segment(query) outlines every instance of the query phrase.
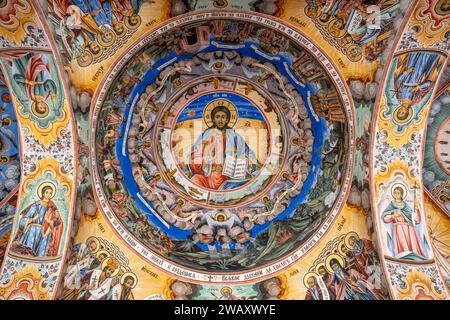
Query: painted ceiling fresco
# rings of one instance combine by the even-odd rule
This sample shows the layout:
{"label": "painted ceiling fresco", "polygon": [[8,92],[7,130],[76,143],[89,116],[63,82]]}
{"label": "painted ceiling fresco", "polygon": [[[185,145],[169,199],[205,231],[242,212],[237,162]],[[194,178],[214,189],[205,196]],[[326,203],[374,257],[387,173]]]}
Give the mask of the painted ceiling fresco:
{"label": "painted ceiling fresco", "polygon": [[450,277],[450,87],[448,57],[450,46],[450,8],[445,0],[398,1],[290,0],[136,0],[5,0],[0,7],[0,299],[129,300],[249,300],[272,299],[340,300],[449,299]]}

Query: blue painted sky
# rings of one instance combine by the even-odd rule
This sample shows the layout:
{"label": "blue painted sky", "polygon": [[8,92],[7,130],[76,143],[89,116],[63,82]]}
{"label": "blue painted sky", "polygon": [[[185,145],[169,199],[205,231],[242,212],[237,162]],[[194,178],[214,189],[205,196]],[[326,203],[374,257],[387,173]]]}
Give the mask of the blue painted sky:
{"label": "blue painted sky", "polygon": [[[253,105],[250,101],[243,97],[234,93],[224,92],[213,92],[215,93],[210,93],[197,98],[190,103],[180,114],[177,120],[177,123],[195,119],[203,118],[203,113],[204,109],[208,104],[214,100],[219,99],[225,99],[230,101],[237,107],[239,118],[245,118],[258,120],[265,121],[264,117],[258,108]],[[195,114],[189,114],[190,111],[195,111]]]}

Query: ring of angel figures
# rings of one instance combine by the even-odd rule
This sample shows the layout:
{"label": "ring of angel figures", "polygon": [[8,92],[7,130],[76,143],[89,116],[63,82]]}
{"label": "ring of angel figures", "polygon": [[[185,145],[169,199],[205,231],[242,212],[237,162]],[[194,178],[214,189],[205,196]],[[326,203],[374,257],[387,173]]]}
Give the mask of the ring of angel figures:
{"label": "ring of angel figures", "polygon": [[207,11],[175,18],[142,38],[113,65],[94,97],[90,143],[94,189],[99,207],[118,235],[134,250],[145,259],[176,277],[196,282],[243,282],[272,276],[302,257],[325,234],[345,202],[351,181],[351,167],[353,163],[354,129],[353,109],[345,81],[325,54],[309,39],[289,26],[267,16],[224,11],[219,14]]}
{"label": "ring of angel figures", "polygon": [[[192,209],[189,204],[220,209],[241,207],[245,204],[264,196],[283,169],[283,164],[286,158],[285,130],[282,118],[270,97],[261,87],[245,78],[227,74],[202,77],[197,78],[188,83],[168,100],[156,119],[154,132],[146,132],[138,135],[141,141],[153,140],[153,144],[156,148],[156,169],[140,163],[136,167],[139,172],[135,179],[142,181],[142,191],[152,191],[151,197],[165,194],[154,180],[154,173],[149,173],[153,168],[155,173],[164,177],[164,182],[184,200],[182,205],[178,200],[180,214]],[[130,152],[137,150],[133,148]]]}

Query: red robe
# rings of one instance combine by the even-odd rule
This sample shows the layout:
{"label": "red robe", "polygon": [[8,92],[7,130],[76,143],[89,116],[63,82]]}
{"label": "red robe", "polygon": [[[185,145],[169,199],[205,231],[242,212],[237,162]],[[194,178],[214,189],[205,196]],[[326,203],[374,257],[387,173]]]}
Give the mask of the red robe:
{"label": "red robe", "polygon": [[[223,173],[214,169],[219,165],[223,165],[224,161],[223,156],[225,154],[226,140],[226,135],[224,130],[222,134],[223,139],[220,141],[216,138],[217,136],[213,134],[206,140],[202,141],[202,146],[197,149],[196,151],[191,153],[191,161],[189,164],[190,169],[194,174],[191,179],[192,182],[202,187],[213,189],[217,190],[223,183],[230,178],[221,174]],[[206,152],[215,153],[211,172],[209,176],[205,176],[204,168],[205,164],[204,156]]]}
{"label": "red robe", "polygon": [[[57,256],[58,254],[63,228],[63,223],[58,210],[55,204],[51,201],[49,201],[48,208],[45,214],[44,220],[42,224],[42,230],[43,234],[46,234],[47,230],[53,228],[51,235],[51,240],[49,244],[48,253],[47,251],[47,256]],[[47,222],[47,220],[51,221],[51,224]]]}
{"label": "red robe", "polygon": [[[402,213],[401,209],[398,209],[400,214],[396,217],[391,213],[395,212],[393,211],[389,214],[384,215],[383,219],[386,224],[393,223],[393,243],[396,253],[399,254],[406,252],[413,252],[425,257],[426,255],[422,248],[421,242],[419,238],[413,225],[409,223]],[[417,211],[412,210],[412,218],[417,226],[421,221],[420,213],[416,210]]]}
{"label": "red robe", "polygon": [[358,271],[366,275],[367,275],[366,270],[365,270],[369,263],[369,261],[368,261],[370,257],[374,251],[374,247],[372,241],[365,239],[360,239],[361,243],[362,249],[359,253],[355,251],[354,255],[354,259]]}

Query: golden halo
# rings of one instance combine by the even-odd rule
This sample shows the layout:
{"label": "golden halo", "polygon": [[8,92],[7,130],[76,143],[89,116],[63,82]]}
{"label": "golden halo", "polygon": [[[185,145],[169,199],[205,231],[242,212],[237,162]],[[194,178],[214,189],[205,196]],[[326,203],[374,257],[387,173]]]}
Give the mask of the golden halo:
{"label": "golden halo", "polygon": [[125,278],[128,278],[126,277],[131,276],[134,280],[134,282],[131,288],[135,288],[137,284],[138,278],[137,280],[137,276],[133,273],[131,272],[127,272],[125,273],[121,276],[120,283],[122,285],[124,284]]}
{"label": "golden halo", "polygon": [[11,125],[12,121],[12,120],[8,118],[4,118],[3,120],[2,118],[3,125],[4,127],[9,126]]}
{"label": "golden halo", "polygon": [[95,58],[97,58],[101,56],[103,52],[103,47],[102,47],[95,41],[89,41],[91,42],[87,43],[87,46],[90,52],[93,56]]}
{"label": "golden halo", "polygon": [[339,254],[343,255],[341,256],[346,256],[346,254],[343,249],[343,247],[344,247],[348,248],[345,243],[344,241],[343,241],[339,243],[337,247]]}
{"label": "golden halo", "polygon": [[227,221],[229,218],[224,212],[218,211],[220,212],[217,212],[214,218],[217,222],[219,219],[219,218],[223,218],[222,222],[223,221]]}
{"label": "golden halo", "polygon": [[[110,254],[108,251],[104,250],[101,250],[96,253],[96,258],[97,258],[102,254],[106,254],[107,258],[108,256],[109,258]],[[107,260],[106,258],[105,261]]]}
{"label": "golden halo", "polygon": [[[396,123],[400,124],[404,124],[411,120],[411,119],[413,116],[414,112],[412,108],[413,107],[400,105],[395,110],[393,114],[394,120]],[[407,114],[405,118],[400,119],[399,116],[399,114],[400,110],[404,110],[406,109]]]}
{"label": "golden halo", "polygon": [[83,50],[83,51],[76,59],[78,63],[78,65],[82,67],[86,67],[90,65],[91,64],[93,60],[93,56],[92,53],[86,50]]}
{"label": "golden halo", "polygon": [[320,262],[319,265],[318,263],[315,269],[315,273],[319,275],[320,277],[320,273],[318,272],[319,268],[323,266],[326,269],[325,263],[324,262]]}
{"label": "golden halo", "polygon": [[228,1],[226,0],[214,0],[213,2],[213,6],[220,9],[221,8],[226,8],[224,7],[228,6]]}
{"label": "golden halo", "polygon": [[232,289],[230,287],[226,286],[226,287],[221,288],[220,292],[222,296],[225,295],[226,291],[227,292],[231,294],[232,293]]}
{"label": "golden halo", "polygon": [[353,41],[353,37],[349,34],[346,34],[344,37],[337,39],[338,44],[341,46],[346,48],[350,46]]}
{"label": "golden halo", "polygon": [[98,252],[100,248],[100,242],[98,238],[94,236],[90,236],[92,237],[89,237],[86,241],[87,246],[90,242],[94,242],[96,243],[96,247],[95,251],[90,252],[93,254],[94,254]]}
{"label": "golden halo", "polygon": [[309,5],[308,4],[305,8],[305,13],[309,18],[313,18],[313,19],[318,17],[319,13],[317,7],[313,7]]}
{"label": "golden halo", "polygon": [[353,246],[349,244],[349,240],[351,237],[355,237],[357,241],[360,240],[360,239],[359,235],[355,232],[350,232],[346,234],[344,241],[346,247],[350,249],[354,249],[355,246],[353,244]]}
{"label": "golden halo", "polygon": [[216,62],[212,65],[212,69],[216,70],[217,71],[221,71],[225,68],[225,64],[222,62],[218,61]]}
{"label": "golden halo", "polygon": [[329,22],[330,18],[330,15],[328,13],[324,12],[321,11],[320,16],[319,14],[319,19],[317,21],[319,24],[324,26],[325,25]]}
{"label": "golden halo", "polygon": [[261,197],[261,202],[264,202],[262,203],[267,204],[270,200],[269,196],[267,195],[263,195],[265,196]]}
{"label": "golden halo", "polygon": [[112,26],[115,33],[119,38],[124,36],[126,34],[126,30],[125,26],[123,22],[116,22],[115,24],[114,22]]}
{"label": "golden halo", "polygon": [[180,206],[180,207],[184,206],[185,202],[186,201],[182,198],[178,198],[177,200],[176,198],[176,204]]}
{"label": "golden halo", "polygon": [[109,47],[113,45],[117,38],[116,33],[109,29],[107,30],[97,37],[97,40],[100,45],[104,47]]}
{"label": "golden halo", "polygon": [[342,267],[343,269],[345,266],[345,262],[343,258],[340,255],[336,254],[332,254],[326,258],[325,266],[329,273],[334,273],[334,270],[332,269],[330,264],[332,259],[337,259]]}
{"label": "golden halo", "polygon": [[127,271],[127,270],[124,266],[120,265],[120,267],[119,276],[120,276],[124,275]]}
{"label": "golden halo", "polygon": [[[331,35],[336,38],[340,38],[344,37],[347,32],[345,29],[345,24],[343,20],[341,19],[333,19],[329,22],[328,26],[328,30]],[[335,27],[339,20],[342,22],[344,28],[343,29],[339,28],[335,28]]]}
{"label": "golden halo", "polygon": [[115,258],[109,257],[102,262],[101,266],[101,270],[105,270],[104,269],[107,265],[108,261],[112,260],[116,260],[118,265],[117,267],[111,275],[110,277],[113,278],[119,273],[120,269],[120,265],[118,261]]}
{"label": "golden halo", "polygon": [[206,124],[209,128],[213,126],[211,115],[213,109],[218,106],[223,106],[227,108],[230,112],[230,120],[228,124],[230,128],[234,127],[238,119],[238,114],[236,106],[228,100],[224,99],[217,99],[207,104],[204,110],[203,114],[204,120]]}
{"label": "golden halo", "polygon": [[350,45],[346,50],[346,54],[348,59],[353,62],[356,62],[360,60],[362,56],[362,51],[360,47],[356,45]]}
{"label": "golden halo", "polygon": [[391,195],[395,200],[393,192],[397,187],[400,187],[403,191],[403,196],[402,200],[405,200],[407,196],[408,192],[408,190],[405,184],[399,182],[392,185],[391,190]]}
{"label": "golden halo", "polygon": [[49,113],[49,108],[47,104],[45,103],[44,98],[45,97],[40,96],[36,96],[31,106],[31,110],[34,115],[39,118],[42,119],[47,117]]}
{"label": "golden halo", "polygon": [[311,276],[315,278],[317,282],[318,273],[317,275],[315,272],[309,272],[306,274],[305,275],[303,279],[304,286],[307,288],[309,288],[307,282],[307,281]]}
{"label": "golden halo", "polygon": [[125,20],[124,21],[127,28],[133,30],[138,28],[142,21],[142,19],[138,14],[134,13],[133,14],[126,16]]}
{"label": "golden halo", "polygon": [[42,194],[42,190],[43,190],[45,186],[46,188],[47,186],[51,187],[52,191],[51,199],[55,196],[56,192],[56,188],[55,184],[49,181],[48,181],[41,183],[38,187],[36,191],[38,198],[41,199]]}

